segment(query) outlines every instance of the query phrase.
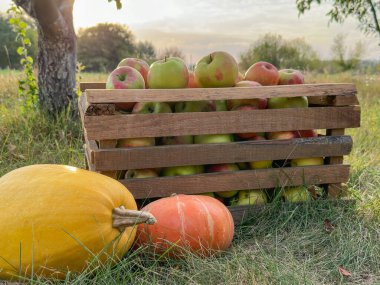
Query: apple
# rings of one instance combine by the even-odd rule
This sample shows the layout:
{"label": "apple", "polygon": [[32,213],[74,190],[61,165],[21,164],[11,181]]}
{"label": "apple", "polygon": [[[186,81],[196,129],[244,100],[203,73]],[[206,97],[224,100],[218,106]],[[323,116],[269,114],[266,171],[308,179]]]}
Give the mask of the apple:
{"label": "apple", "polygon": [[193,71],[189,71],[189,77],[188,86],[186,87],[191,88],[199,88],[199,84],[196,82],[194,73]]}
{"label": "apple", "polygon": [[189,73],[186,65],[184,61],[177,57],[172,57],[166,58],[165,59],[154,62],[150,67],[147,80],[149,88],[156,89],[165,89],[186,88],[188,85],[189,77]]}
{"label": "apple", "polygon": [[117,148],[121,148],[138,147],[154,146],[155,144],[155,138],[153,137],[147,137],[145,138],[129,138],[119,139],[117,142]]}
{"label": "apple", "polygon": [[[145,82],[143,76],[135,69],[131,67],[127,66],[122,66],[124,67],[119,67],[112,71],[109,75],[106,84],[106,89],[145,89]],[[118,103],[114,105],[119,109],[126,110],[128,111],[132,109],[136,102],[129,102],[127,103]]]}
{"label": "apple", "polygon": [[175,176],[192,175],[199,174],[204,172],[204,167],[201,165],[197,165],[199,166],[179,166],[164,168],[162,172],[162,176]]}
{"label": "apple", "polygon": [[264,86],[273,85],[277,85],[279,80],[279,73],[276,67],[270,63],[262,61],[261,61],[254,64],[246,71],[245,76],[245,80],[255,81],[259,83]]}
{"label": "apple", "polygon": [[[267,99],[263,98],[262,99],[258,98],[254,98],[256,99],[240,99],[228,100],[227,102],[227,106],[228,110],[231,110],[239,106],[246,105],[250,105],[255,106],[259,109],[265,109],[267,106]],[[259,82],[243,80],[245,81],[241,81],[234,86],[236,87],[257,87],[262,85],[258,83]]]}
{"label": "apple", "polygon": [[259,205],[268,203],[268,200],[266,195],[264,191],[262,190],[242,190],[238,192],[238,199],[235,201],[233,205],[237,206],[248,205]]}
{"label": "apple", "polygon": [[231,134],[211,134],[209,135],[198,135],[194,136],[194,143],[197,144],[202,144],[221,143],[226,143],[233,142],[233,138]]}
{"label": "apple", "polygon": [[148,88],[147,83],[147,77],[149,69],[149,65],[144,60],[136,58],[124,58],[126,59],[121,60],[117,67],[128,66],[129,66],[137,70],[142,76],[144,80],[145,84],[145,88]]}
{"label": "apple", "polygon": [[303,96],[299,97],[291,97],[287,98],[285,97],[273,98],[269,98],[268,101],[268,108],[270,109],[289,108],[307,108],[308,106],[308,101],[307,97]]}
{"label": "apple", "polygon": [[[215,165],[211,165],[207,167],[207,171],[208,173],[221,172],[230,172],[239,171],[239,167],[235,164],[217,164]],[[234,191],[229,191],[215,192],[216,195],[223,198],[230,198],[236,195],[238,191],[236,190],[232,190]]]}
{"label": "apple", "polygon": [[236,79],[236,83],[237,83],[244,80],[244,75],[240,72],[238,72],[238,75]]}
{"label": "apple", "polygon": [[254,161],[250,162],[250,165],[251,169],[262,169],[271,168],[272,166],[273,161]]}
{"label": "apple", "polygon": [[280,85],[284,85],[303,84],[304,82],[304,77],[302,73],[298,70],[292,69],[281,69],[283,70],[279,70],[279,80],[278,84]]}
{"label": "apple", "polygon": [[174,108],[176,113],[185,112],[204,112],[208,110],[209,108],[209,102],[207,101],[187,101],[185,102],[178,102],[176,103]]}
{"label": "apple", "polygon": [[226,52],[220,51],[216,51],[200,59],[196,64],[194,72],[196,81],[200,87],[208,88],[213,87],[232,87],[236,84],[236,80],[238,76],[238,66],[236,61],[233,56]]}
{"label": "apple", "polygon": [[292,167],[303,166],[308,166],[323,165],[324,163],[324,159],[321,157],[315,157],[311,158],[302,158],[292,159],[291,161],[291,165]]}
{"label": "apple", "polygon": [[283,190],[282,196],[286,202],[303,202],[310,201],[311,199],[311,195],[305,186],[298,186],[296,187],[285,187]]}
{"label": "apple", "polygon": [[158,175],[154,170],[150,169],[137,169],[133,170],[131,169],[127,171],[125,175],[125,179],[145,178],[158,177]]}
{"label": "apple", "polygon": [[248,170],[249,168],[249,166],[247,162],[241,162],[237,163],[237,164],[240,170]]}
{"label": "apple", "polygon": [[160,113],[172,113],[172,111],[169,105],[169,104],[162,102],[137,102],[133,108],[132,113],[135,114],[141,114]]}
{"label": "apple", "polygon": [[228,111],[227,105],[227,101],[225,100],[216,100],[214,101],[208,101],[208,106],[207,111],[218,111],[216,112],[223,111]]}
{"label": "apple", "polygon": [[267,138],[267,139],[271,140],[286,139],[291,139],[296,138],[296,134],[292,131],[280,131],[278,132],[271,132],[266,134]]}
{"label": "apple", "polygon": [[294,131],[295,136],[298,138],[303,138],[314,137],[318,137],[318,134],[316,130],[297,130],[299,131]]}
{"label": "apple", "polygon": [[194,139],[193,136],[189,135],[185,135],[187,136],[178,136],[162,137],[160,140],[160,144],[163,145],[170,145],[189,144],[193,144]]}

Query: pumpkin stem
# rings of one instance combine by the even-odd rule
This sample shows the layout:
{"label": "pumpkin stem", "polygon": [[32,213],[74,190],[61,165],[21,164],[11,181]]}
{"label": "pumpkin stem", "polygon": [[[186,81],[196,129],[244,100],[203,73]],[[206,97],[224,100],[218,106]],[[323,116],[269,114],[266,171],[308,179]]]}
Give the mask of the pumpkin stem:
{"label": "pumpkin stem", "polygon": [[153,224],[157,222],[154,216],[148,212],[144,211],[131,210],[127,210],[124,206],[119,206],[121,207],[115,208],[113,210],[113,215],[112,213],[113,222],[112,226],[122,232],[128,227],[143,223],[149,224]]}

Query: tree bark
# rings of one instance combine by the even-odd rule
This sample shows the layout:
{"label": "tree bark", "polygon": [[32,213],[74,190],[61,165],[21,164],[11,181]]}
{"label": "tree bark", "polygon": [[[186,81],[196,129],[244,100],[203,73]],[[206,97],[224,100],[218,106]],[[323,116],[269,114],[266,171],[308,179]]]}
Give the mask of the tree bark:
{"label": "tree bark", "polygon": [[39,38],[38,45],[39,50],[37,60],[38,74],[39,99],[42,106],[46,108],[51,112],[56,113],[70,106],[76,110],[76,94],[75,90],[76,82],[76,37],[73,22],[72,13],[74,0],[14,0],[15,4],[21,7],[32,17],[36,20]]}

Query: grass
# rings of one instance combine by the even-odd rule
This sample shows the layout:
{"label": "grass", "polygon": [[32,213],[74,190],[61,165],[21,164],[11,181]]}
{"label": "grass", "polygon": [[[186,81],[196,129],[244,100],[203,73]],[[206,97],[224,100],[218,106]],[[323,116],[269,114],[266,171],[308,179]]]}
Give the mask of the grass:
{"label": "grass", "polygon": [[[236,228],[236,236],[231,249],[223,255],[207,259],[203,259],[190,255],[184,260],[163,260],[153,259],[141,253],[131,252],[117,265],[97,265],[95,269],[77,276],[69,276],[66,281],[46,280],[36,280],[35,284],[130,284],[265,284],[380,284],[380,98],[380,76],[353,75],[347,73],[335,75],[308,75],[308,82],[353,82],[357,85],[362,111],[362,128],[348,131],[354,140],[354,148],[347,160],[352,166],[349,184],[350,197],[356,200],[355,204],[339,201],[335,204],[324,202],[308,203],[301,205],[273,204],[266,211],[256,214],[246,225]],[[60,163],[83,167],[84,163],[80,122],[69,119],[68,114],[61,114],[53,122],[45,112],[38,111],[22,114],[16,92],[17,73],[0,71],[0,176],[18,167],[38,163]],[[83,74],[84,81],[104,80],[106,76],[102,74]],[[324,219],[330,219],[336,226],[334,231],[327,233],[324,228]],[[351,272],[351,276],[346,277],[339,273],[339,266]]]}

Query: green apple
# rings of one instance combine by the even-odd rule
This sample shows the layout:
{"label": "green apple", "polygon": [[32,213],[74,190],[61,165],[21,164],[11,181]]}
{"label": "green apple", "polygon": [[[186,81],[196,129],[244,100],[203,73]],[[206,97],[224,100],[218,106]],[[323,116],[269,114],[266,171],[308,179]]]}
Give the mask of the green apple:
{"label": "green apple", "polygon": [[323,165],[324,163],[324,159],[321,157],[316,157],[312,158],[302,158],[292,159],[291,161],[291,165],[292,167],[303,166],[310,166]]}
{"label": "green apple", "polygon": [[185,112],[204,112],[208,110],[209,106],[209,105],[208,101],[187,101],[185,102],[177,102],[175,105],[175,111],[176,113]]}
{"label": "green apple", "polygon": [[264,191],[262,190],[241,190],[243,191],[239,191],[237,201],[235,201],[234,205],[239,205],[237,206],[246,205],[255,205],[266,204],[268,201],[267,197]]}
{"label": "green apple", "polygon": [[154,170],[150,169],[137,169],[133,170],[131,169],[127,171],[125,175],[125,179],[145,178],[158,177],[158,175]]}
{"label": "green apple", "polygon": [[[227,103],[228,110],[232,110],[237,108],[237,107],[246,105],[253,106],[257,107],[257,109],[266,109],[267,107],[267,102],[268,100],[264,98],[256,98],[254,99],[238,99],[228,100]],[[255,88],[260,86],[262,85],[257,82],[253,81],[248,81],[244,80],[239,82],[234,86],[237,87],[244,87]]]}
{"label": "green apple", "polygon": [[218,111],[216,112],[223,111],[228,111],[227,105],[227,101],[225,100],[217,100],[215,101],[209,101],[209,107],[207,111]]}
{"label": "green apple", "polygon": [[238,66],[236,61],[233,56],[226,52],[220,51],[216,51],[200,59],[196,64],[194,72],[196,82],[198,83],[200,87],[208,88],[227,87],[233,87],[236,83],[238,75]]}
{"label": "green apple", "polygon": [[274,161],[253,161],[251,162],[250,163],[250,167],[253,169],[262,169],[271,168],[272,166],[272,162]]}
{"label": "green apple", "polygon": [[215,198],[215,194],[212,192],[208,192],[204,193],[200,193],[195,195],[200,195],[207,196]]}
{"label": "green apple", "polygon": [[160,113],[172,113],[172,111],[169,105],[169,104],[162,102],[137,102],[133,108],[132,113],[135,114],[141,114]]}
{"label": "green apple", "polygon": [[298,186],[296,187],[286,187],[283,189],[283,193],[282,195],[285,201],[292,202],[305,202],[311,200],[311,195],[305,186]]}
{"label": "green apple", "polygon": [[197,144],[202,144],[221,143],[226,143],[233,142],[233,136],[230,134],[216,134],[214,135],[200,135],[194,136],[194,143]]}
{"label": "green apple", "polygon": [[269,98],[268,101],[268,108],[270,109],[289,108],[307,108],[308,106],[308,101],[307,97],[303,96],[299,97],[292,97],[286,98],[288,97],[274,98]]}
{"label": "green apple", "polygon": [[147,79],[149,88],[154,89],[165,89],[186,88],[188,85],[189,77],[189,73],[187,67],[185,63],[182,59],[175,57],[170,57],[162,60],[158,60],[151,65],[149,70]]}
{"label": "green apple", "polygon": [[164,168],[162,172],[163,176],[173,176],[192,175],[199,174],[204,172],[204,167],[200,165],[198,166],[179,166]]}
{"label": "green apple", "polygon": [[160,144],[163,145],[169,145],[188,144],[193,144],[193,136],[189,135],[185,135],[187,136],[178,136],[162,137],[160,140]]}
{"label": "green apple", "polygon": [[117,148],[121,148],[138,147],[154,146],[155,144],[155,138],[151,137],[147,137],[145,138],[129,138],[119,139],[117,142]]}

